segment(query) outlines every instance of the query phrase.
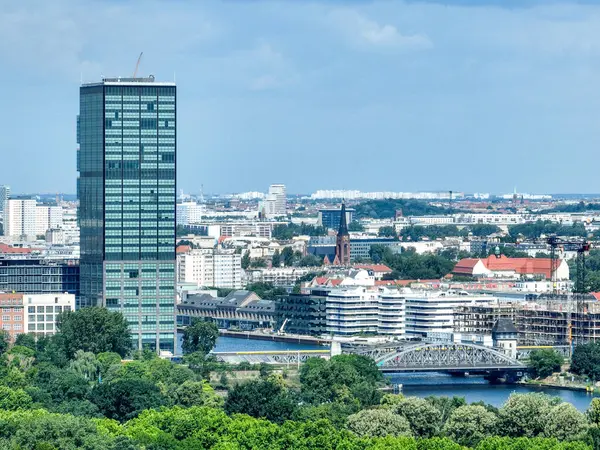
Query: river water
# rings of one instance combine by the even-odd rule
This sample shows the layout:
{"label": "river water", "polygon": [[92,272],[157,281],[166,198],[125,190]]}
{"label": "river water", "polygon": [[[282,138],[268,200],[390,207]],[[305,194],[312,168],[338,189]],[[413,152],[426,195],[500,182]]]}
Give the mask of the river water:
{"label": "river water", "polygon": [[[504,403],[511,393],[543,392],[561,399],[572,404],[581,411],[586,411],[594,395],[581,391],[577,391],[520,385],[491,385],[482,376],[455,377],[438,373],[412,373],[410,374],[386,374],[392,383],[403,385],[403,394],[410,396],[426,397],[430,395],[439,396],[454,396],[465,397],[468,403],[482,401],[498,407]],[[310,350],[327,348],[322,346],[283,342],[265,341],[227,337],[219,337],[216,344],[214,351],[219,352],[244,351],[292,350]]]}

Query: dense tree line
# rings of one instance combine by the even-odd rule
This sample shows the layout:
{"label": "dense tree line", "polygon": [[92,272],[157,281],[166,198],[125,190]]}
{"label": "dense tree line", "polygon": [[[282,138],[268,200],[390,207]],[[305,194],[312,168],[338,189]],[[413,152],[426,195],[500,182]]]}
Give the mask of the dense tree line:
{"label": "dense tree line", "polygon": [[363,218],[373,218],[377,219],[394,218],[397,211],[401,211],[404,216],[441,215],[452,214],[458,211],[449,208],[434,206],[425,201],[413,200],[389,199],[383,200],[370,200],[360,203],[355,206],[355,214],[358,219]]}
{"label": "dense tree line", "polygon": [[370,252],[370,257],[374,263],[381,263],[385,264],[393,270],[392,274],[386,275],[386,279],[439,279],[451,272],[456,262],[443,255],[430,253],[418,254],[411,248],[399,254],[393,253],[388,247],[380,245],[372,245]]}
{"label": "dense tree line", "polygon": [[[586,255],[585,262],[586,271],[585,278],[585,292],[600,292],[600,249],[593,249]],[[569,261],[570,276],[571,280],[576,280],[577,276],[577,269],[576,260],[573,259]]]}
{"label": "dense tree line", "polygon": [[513,225],[508,227],[509,234],[514,237],[518,237],[521,236],[527,239],[535,239],[539,238],[543,235],[555,234],[561,236],[586,237],[588,234],[583,223],[577,222],[571,225],[564,225],[555,222],[538,220],[536,222]]}
{"label": "dense tree line", "polygon": [[589,211],[600,211],[600,203],[585,203],[583,200],[578,203],[574,204],[570,204],[560,205],[542,212],[546,213],[577,213]]}
{"label": "dense tree line", "polygon": [[326,236],[328,231],[326,227],[310,225],[303,223],[299,224],[290,223],[286,225],[276,225],[272,231],[272,238],[279,240],[289,240],[296,236],[306,235],[311,236]]}

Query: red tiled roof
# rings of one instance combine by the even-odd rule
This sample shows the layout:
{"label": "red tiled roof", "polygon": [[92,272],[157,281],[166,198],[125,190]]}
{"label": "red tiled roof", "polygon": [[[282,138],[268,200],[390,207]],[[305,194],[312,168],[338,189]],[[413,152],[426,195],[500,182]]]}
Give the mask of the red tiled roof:
{"label": "red tiled roof", "polygon": [[392,269],[387,266],[383,264],[360,264],[354,266],[355,268],[360,269],[371,270],[374,272],[379,272],[388,273],[392,272]]}
{"label": "red tiled roof", "polygon": [[463,274],[472,275],[474,267],[479,261],[479,259],[469,258],[465,258],[467,259],[462,259],[458,261],[454,268],[453,272],[459,274]]}
{"label": "red tiled roof", "polygon": [[509,258],[503,255],[499,257],[493,255],[483,259],[464,259],[459,261],[456,265],[453,271],[456,274],[461,274],[472,275],[474,266],[481,260],[485,267],[491,271],[513,271],[520,274],[543,274],[547,279],[551,278],[552,264],[550,258]]}
{"label": "red tiled roof", "polygon": [[32,249],[28,248],[14,247],[1,243],[0,244],[0,253],[24,254],[28,254],[32,252]]}
{"label": "red tiled roof", "polygon": [[600,301],[600,292],[591,292],[591,296],[592,294],[596,300],[599,301]]}
{"label": "red tiled roof", "polygon": [[190,251],[191,249],[192,248],[188,245],[181,245],[176,247],[176,253],[180,254],[181,253],[186,253]]}
{"label": "red tiled roof", "polygon": [[340,284],[343,280],[341,279],[332,279],[331,278],[330,283],[332,286],[336,286]]}

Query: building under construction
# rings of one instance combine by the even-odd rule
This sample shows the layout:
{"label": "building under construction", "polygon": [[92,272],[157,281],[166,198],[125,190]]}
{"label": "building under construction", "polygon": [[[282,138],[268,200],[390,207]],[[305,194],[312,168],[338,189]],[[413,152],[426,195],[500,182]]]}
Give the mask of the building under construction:
{"label": "building under construction", "polygon": [[454,313],[454,328],[456,332],[480,334],[490,334],[494,323],[501,318],[508,318],[512,320],[518,331],[518,345],[575,345],[592,341],[600,340],[600,303],[591,294],[574,294],[569,296],[565,295],[551,295],[544,297],[540,297],[535,301],[512,303],[500,303],[489,305],[470,305],[457,308]]}
{"label": "building under construction", "polygon": [[594,342],[600,338],[600,303],[591,294],[574,294],[573,296],[557,295],[541,298],[534,302],[529,302],[519,305],[516,310],[516,324],[519,334],[519,345],[575,345],[590,342]]}

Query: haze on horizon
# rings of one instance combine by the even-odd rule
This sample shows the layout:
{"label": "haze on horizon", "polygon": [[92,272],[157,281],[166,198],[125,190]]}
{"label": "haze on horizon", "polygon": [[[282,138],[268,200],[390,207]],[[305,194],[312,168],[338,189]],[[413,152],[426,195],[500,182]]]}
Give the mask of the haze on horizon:
{"label": "haze on horizon", "polygon": [[285,183],[290,193],[308,193],[318,189],[341,189],[409,191],[446,190],[473,192],[510,192],[515,185],[523,192],[597,192],[596,159],[600,145],[600,3],[589,1],[496,0],[384,1],[189,1],[125,0],[119,1],[25,0],[0,4],[0,82],[3,87],[0,108],[0,184],[10,184],[14,192],[75,192],[76,120],[80,82],[98,81],[101,76],[131,76],[140,51],[144,52],[139,74],[154,74],[158,80],[176,80],[178,87],[178,188],[197,193],[203,183],[205,192],[265,191],[270,183]]}

